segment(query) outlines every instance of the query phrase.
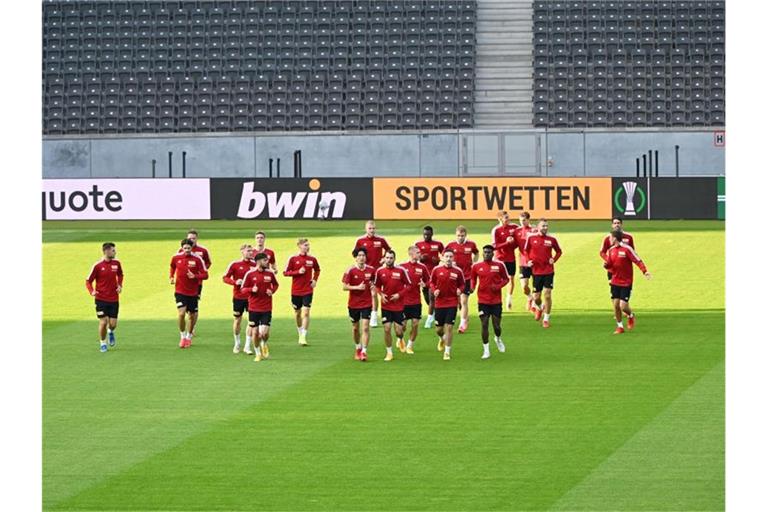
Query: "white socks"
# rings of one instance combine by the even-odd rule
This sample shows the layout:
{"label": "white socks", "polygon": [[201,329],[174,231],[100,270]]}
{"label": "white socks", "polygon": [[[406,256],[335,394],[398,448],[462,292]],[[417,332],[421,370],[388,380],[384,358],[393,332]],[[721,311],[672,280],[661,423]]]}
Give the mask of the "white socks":
{"label": "white socks", "polygon": [[386,350],[388,354],[392,354],[392,347],[386,347]]}
{"label": "white socks", "polygon": [[239,334],[235,334],[234,337],[234,343],[235,347],[239,347],[241,342],[241,339]]}
{"label": "white socks", "polygon": [[621,322],[617,322],[617,326],[620,328],[623,328],[623,323]]}
{"label": "white socks", "polygon": [[550,314],[546,313],[544,313],[543,317],[543,321],[549,321],[550,317]]}
{"label": "white socks", "polygon": [[409,339],[407,343],[407,348],[412,348],[413,346],[413,340]]}
{"label": "white socks", "polygon": [[450,354],[451,352],[451,348],[450,346],[446,346],[445,349],[445,353]]}
{"label": "white socks", "polygon": [[355,344],[356,350],[360,350],[362,349],[362,345],[359,343],[357,343]]}
{"label": "white socks", "polygon": [[251,348],[252,343],[252,339],[250,335],[246,335],[245,344],[245,349],[248,350]]}

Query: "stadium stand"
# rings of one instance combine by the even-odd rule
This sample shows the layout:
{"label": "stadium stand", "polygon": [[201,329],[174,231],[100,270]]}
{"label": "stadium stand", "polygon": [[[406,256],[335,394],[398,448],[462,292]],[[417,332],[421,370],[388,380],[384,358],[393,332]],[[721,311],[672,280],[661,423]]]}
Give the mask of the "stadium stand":
{"label": "stadium stand", "polygon": [[313,130],[457,129],[473,127],[477,0],[210,1],[76,1],[46,0],[43,5],[43,134],[91,134]]}
{"label": "stadium stand", "polygon": [[667,127],[725,126],[725,10],[723,1],[656,1],[609,1],[538,1],[534,3],[534,127]]}

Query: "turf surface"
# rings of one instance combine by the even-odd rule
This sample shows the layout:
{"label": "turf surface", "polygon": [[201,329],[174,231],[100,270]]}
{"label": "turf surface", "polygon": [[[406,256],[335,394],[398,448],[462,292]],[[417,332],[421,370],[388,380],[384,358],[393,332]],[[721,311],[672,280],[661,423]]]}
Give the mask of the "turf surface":
{"label": "turf surface", "polygon": [[[552,222],[551,228],[564,250],[555,281],[552,329],[545,331],[517,304],[503,322],[507,353],[482,362],[474,300],[469,331],[455,340],[453,361],[442,362],[432,332],[422,330],[413,356],[385,364],[381,329],[374,329],[369,364],[354,362],[340,274],[352,262],[349,250],[362,229],[362,222],[265,222],[197,222],[201,243],[210,249],[214,266],[204,291],[198,337],[190,351],[178,350],[172,289],[167,283],[167,265],[188,225],[182,222],[44,223],[43,507],[54,510],[254,510],[258,509],[409,510],[559,509],[564,510],[719,510],[724,508],[724,229],[721,222],[633,222],[628,227],[655,279],[636,281],[632,302],[638,314],[637,330],[614,337],[605,276],[597,254],[607,222]],[[280,266],[294,250],[295,237],[307,234],[323,269],[313,306],[308,348],[299,348],[292,323],[287,277],[276,295],[271,361],[260,363],[231,353],[230,287],[220,282],[221,273],[257,228],[266,229]],[[103,355],[98,350],[95,315],[83,281],[106,239],[115,242],[126,273],[117,348]],[[379,222],[379,230],[405,258],[405,248],[418,237],[420,224],[413,222]],[[467,222],[471,238],[482,245],[491,231],[488,223]],[[436,238],[448,242],[453,224],[436,222]]]}

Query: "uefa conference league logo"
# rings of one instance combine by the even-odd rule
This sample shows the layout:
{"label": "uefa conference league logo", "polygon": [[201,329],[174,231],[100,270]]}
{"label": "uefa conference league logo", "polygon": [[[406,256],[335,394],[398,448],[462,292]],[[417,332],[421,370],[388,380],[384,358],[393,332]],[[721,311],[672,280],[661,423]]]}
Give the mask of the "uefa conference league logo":
{"label": "uefa conference league logo", "polygon": [[[627,216],[636,216],[638,212],[642,211],[646,204],[646,195],[642,187],[637,185],[639,183],[632,181],[624,181],[621,187],[617,188],[614,197],[614,205],[618,211]],[[635,193],[637,192],[639,196],[639,204],[637,208],[635,208]],[[621,195],[623,191],[625,195],[624,205],[622,207]]]}

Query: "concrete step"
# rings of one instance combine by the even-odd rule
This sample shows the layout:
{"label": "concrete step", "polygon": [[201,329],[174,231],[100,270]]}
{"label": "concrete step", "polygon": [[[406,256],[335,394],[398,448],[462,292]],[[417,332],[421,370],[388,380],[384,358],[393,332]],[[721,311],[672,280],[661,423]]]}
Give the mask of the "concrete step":
{"label": "concrete step", "polygon": [[476,102],[474,106],[474,110],[477,115],[481,113],[484,115],[502,112],[509,113],[523,113],[532,114],[530,102],[487,102],[489,103],[481,102]]}
{"label": "concrete step", "polygon": [[526,89],[518,89],[520,90],[509,91],[491,90],[479,91],[475,90],[475,101],[508,102],[525,102],[532,103],[533,99],[533,91]]}
{"label": "concrete step", "polygon": [[533,52],[532,47],[523,47],[519,45],[515,45],[514,47],[509,47],[502,45],[484,45],[476,47],[476,56],[478,61],[482,58],[487,56],[489,57],[502,56],[527,56],[533,63]]}
{"label": "concrete step", "polygon": [[533,46],[532,38],[528,35],[522,34],[524,35],[506,33],[502,32],[494,33],[484,32],[486,33],[478,33],[476,40],[476,45],[499,44],[514,45],[521,44]]}
{"label": "concrete step", "polygon": [[476,79],[499,79],[512,80],[531,79],[530,72],[524,68],[481,68],[476,71],[475,76]]}
{"label": "concrete step", "polygon": [[533,89],[533,78],[527,78],[505,79],[491,78],[476,78],[475,83],[475,88],[478,90],[493,90],[498,89],[502,90],[509,89]]}

